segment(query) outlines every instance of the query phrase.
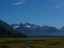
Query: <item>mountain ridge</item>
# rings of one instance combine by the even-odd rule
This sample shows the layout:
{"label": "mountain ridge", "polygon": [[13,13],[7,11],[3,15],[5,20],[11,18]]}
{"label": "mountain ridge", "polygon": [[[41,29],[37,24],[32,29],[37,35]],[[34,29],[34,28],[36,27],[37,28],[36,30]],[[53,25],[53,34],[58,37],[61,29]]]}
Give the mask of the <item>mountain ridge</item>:
{"label": "mountain ridge", "polygon": [[[59,29],[55,27],[51,26],[41,26],[33,24],[27,23],[24,24],[22,23],[19,25],[18,23],[17,25],[20,26],[15,29],[19,31],[22,33],[27,35],[28,36],[64,36],[64,28]],[[10,25],[13,27],[12,25],[14,24]],[[27,27],[26,28],[26,26],[27,26]],[[62,32],[62,30],[63,30],[63,31]]]}

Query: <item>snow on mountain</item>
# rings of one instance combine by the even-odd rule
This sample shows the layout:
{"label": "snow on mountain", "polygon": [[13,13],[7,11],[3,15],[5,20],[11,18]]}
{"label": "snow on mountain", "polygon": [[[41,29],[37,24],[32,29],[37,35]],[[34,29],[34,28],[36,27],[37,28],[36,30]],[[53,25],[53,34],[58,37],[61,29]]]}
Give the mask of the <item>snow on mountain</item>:
{"label": "snow on mountain", "polygon": [[15,29],[19,27],[20,26],[14,26],[13,28]]}
{"label": "snow on mountain", "polygon": [[27,25],[24,27],[31,28],[31,26]]}

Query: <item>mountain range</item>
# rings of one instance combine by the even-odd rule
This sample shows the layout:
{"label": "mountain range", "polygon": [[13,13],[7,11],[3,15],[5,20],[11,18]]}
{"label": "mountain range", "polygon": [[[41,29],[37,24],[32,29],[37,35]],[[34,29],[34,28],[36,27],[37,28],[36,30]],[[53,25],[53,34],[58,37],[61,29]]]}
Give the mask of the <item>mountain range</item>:
{"label": "mountain range", "polygon": [[1,20],[0,21],[0,38],[13,38],[11,37],[16,38],[17,38],[29,36],[64,36],[64,27],[63,27],[60,29],[57,28],[52,26],[41,26],[33,24],[28,23],[24,23],[23,25],[23,23],[17,24],[13,24],[9,25],[9,24]]}
{"label": "mountain range", "polygon": [[62,27],[61,29],[55,28],[57,27],[47,26],[41,26],[33,24],[27,23],[23,23],[25,24],[21,23],[19,24],[12,24],[11,27],[23,34],[27,35],[28,36],[64,36],[64,27]]}

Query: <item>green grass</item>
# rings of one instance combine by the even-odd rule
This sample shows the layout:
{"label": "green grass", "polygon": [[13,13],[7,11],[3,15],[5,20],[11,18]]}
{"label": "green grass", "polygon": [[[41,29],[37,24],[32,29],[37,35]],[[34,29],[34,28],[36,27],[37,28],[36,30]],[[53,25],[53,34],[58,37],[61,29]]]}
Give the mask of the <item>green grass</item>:
{"label": "green grass", "polygon": [[[54,38],[0,38],[0,48],[6,48],[4,47],[9,48],[28,48],[26,47],[31,46],[33,48],[64,48],[64,38],[56,38],[58,39]],[[11,44],[13,43],[6,44],[6,42],[20,42],[21,41],[25,41],[30,43],[26,44]]]}

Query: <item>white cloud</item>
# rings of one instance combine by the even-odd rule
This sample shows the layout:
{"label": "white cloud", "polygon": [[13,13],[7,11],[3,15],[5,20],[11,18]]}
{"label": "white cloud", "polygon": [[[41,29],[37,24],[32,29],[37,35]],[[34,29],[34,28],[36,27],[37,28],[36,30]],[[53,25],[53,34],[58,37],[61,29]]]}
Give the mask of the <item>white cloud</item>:
{"label": "white cloud", "polygon": [[19,1],[15,2],[17,3],[13,3],[13,5],[20,5],[26,2],[26,0],[21,0]]}
{"label": "white cloud", "polygon": [[62,6],[58,5],[56,6],[54,7],[56,8],[60,8]]}
{"label": "white cloud", "polygon": [[12,5],[19,5],[25,3],[23,2],[17,2]]}

